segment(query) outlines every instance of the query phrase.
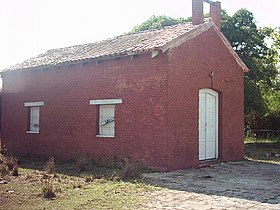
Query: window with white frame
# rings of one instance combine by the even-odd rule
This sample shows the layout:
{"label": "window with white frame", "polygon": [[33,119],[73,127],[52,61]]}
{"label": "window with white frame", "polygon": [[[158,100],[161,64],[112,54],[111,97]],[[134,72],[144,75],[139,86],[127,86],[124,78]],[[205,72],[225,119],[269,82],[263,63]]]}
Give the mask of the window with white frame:
{"label": "window with white frame", "polygon": [[39,107],[30,107],[30,112],[29,110],[30,114],[29,119],[30,123],[29,130],[31,132],[39,133]]}
{"label": "window with white frame", "polygon": [[28,120],[27,133],[39,133],[39,128],[40,123],[39,125],[40,118],[40,106],[43,106],[44,104],[44,102],[25,102],[24,106],[28,108]]}
{"label": "window with white frame", "polygon": [[90,100],[90,105],[97,105],[98,107],[98,121],[97,136],[100,137],[115,137],[115,105],[118,104],[122,103],[122,99],[105,99],[103,100]]}
{"label": "window with white frame", "polygon": [[102,136],[113,137],[114,137],[115,133],[115,105],[99,105],[99,128],[98,135]]}

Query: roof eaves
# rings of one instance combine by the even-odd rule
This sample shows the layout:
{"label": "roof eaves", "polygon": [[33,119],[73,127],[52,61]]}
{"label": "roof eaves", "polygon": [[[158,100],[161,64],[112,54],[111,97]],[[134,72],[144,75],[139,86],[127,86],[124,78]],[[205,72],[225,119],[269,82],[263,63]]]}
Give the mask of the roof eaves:
{"label": "roof eaves", "polygon": [[[33,70],[41,70],[54,68],[59,67],[59,68],[63,66],[70,65],[80,64],[86,62],[90,62],[100,60],[107,60],[111,59],[124,57],[129,56],[138,55],[150,52],[154,50],[143,50],[141,51],[128,51],[121,53],[110,54],[100,55],[102,56],[89,57],[87,58],[74,60],[61,62],[56,62],[49,64],[45,65],[41,65],[32,67],[20,68],[16,68],[12,69],[12,68],[5,69],[0,71],[0,75],[6,73],[18,71],[22,71],[22,70],[26,71]],[[158,49],[153,49],[156,50]]]}

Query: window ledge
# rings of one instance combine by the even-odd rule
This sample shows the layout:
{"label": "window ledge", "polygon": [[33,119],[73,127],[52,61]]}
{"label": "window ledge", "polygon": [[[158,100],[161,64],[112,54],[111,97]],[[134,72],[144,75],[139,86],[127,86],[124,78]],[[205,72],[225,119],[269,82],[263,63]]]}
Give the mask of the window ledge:
{"label": "window ledge", "polygon": [[107,138],[114,138],[114,136],[108,136],[100,135],[96,135],[96,137]]}
{"label": "window ledge", "polygon": [[39,134],[39,132],[35,131],[28,131],[25,133],[32,134]]}

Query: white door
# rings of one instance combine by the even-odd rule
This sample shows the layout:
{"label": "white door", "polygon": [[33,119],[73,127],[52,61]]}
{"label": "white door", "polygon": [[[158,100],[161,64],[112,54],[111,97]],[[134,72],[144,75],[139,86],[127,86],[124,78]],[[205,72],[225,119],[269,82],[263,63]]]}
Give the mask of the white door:
{"label": "white door", "polygon": [[199,91],[199,160],[203,160],[212,159],[218,158],[218,93],[210,89],[203,89]]}

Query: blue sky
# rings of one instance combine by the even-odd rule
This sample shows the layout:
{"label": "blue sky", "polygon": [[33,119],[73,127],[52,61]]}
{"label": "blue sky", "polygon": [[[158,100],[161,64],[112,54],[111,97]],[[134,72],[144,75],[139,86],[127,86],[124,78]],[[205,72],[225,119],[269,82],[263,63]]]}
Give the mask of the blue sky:
{"label": "blue sky", "polygon": [[[135,26],[146,20],[153,15],[165,15],[177,18],[191,16],[191,0],[143,0],[139,1],[119,0],[49,0],[0,0],[0,24],[1,28],[0,39],[0,69],[7,67],[50,49],[97,41],[116,36],[129,31]],[[223,8],[231,15],[241,8],[246,8],[254,14],[259,26],[267,26],[280,27],[280,0],[220,0]],[[209,8],[205,5],[205,13],[209,12]]]}

